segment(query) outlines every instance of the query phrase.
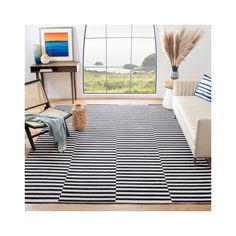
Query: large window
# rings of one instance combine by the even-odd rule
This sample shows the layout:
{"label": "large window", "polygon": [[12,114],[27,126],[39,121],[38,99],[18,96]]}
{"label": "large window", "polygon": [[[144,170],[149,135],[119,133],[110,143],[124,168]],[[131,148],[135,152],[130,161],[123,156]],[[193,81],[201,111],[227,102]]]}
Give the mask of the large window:
{"label": "large window", "polygon": [[84,53],[84,94],[152,94],[156,93],[156,54],[155,33],[154,26],[144,25],[88,25],[85,30]]}

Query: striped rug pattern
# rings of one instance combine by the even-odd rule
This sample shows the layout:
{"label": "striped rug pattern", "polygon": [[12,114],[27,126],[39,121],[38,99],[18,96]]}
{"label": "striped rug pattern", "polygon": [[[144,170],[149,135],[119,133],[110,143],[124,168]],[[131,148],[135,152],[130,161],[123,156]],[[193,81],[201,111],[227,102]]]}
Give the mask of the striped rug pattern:
{"label": "striped rug pattern", "polygon": [[[71,136],[67,138],[67,150],[63,153],[59,153],[53,143],[53,139],[46,134],[39,136],[36,142],[37,151],[31,151],[25,162],[25,203],[159,203],[211,203],[211,171],[205,159],[198,159],[196,165],[193,164],[193,156],[179,125],[177,120],[173,118],[173,112],[165,109],[159,105],[87,105],[88,125],[83,132],[74,131],[71,126],[71,120],[67,121]],[[71,106],[61,106],[66,110],[71,110]]]}

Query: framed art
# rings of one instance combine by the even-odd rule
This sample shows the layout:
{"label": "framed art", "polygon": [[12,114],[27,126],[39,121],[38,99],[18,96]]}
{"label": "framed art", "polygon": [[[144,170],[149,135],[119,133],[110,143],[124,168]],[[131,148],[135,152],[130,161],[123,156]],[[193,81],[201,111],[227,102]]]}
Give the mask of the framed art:
{"label": "framed art", "polygon": [[40,41],[42,48],[42,53],[46,53],[50,57],[50,61],[72,61],[73,59],[73,28],[71,27],[56,27],[52,28],[40,28]]}

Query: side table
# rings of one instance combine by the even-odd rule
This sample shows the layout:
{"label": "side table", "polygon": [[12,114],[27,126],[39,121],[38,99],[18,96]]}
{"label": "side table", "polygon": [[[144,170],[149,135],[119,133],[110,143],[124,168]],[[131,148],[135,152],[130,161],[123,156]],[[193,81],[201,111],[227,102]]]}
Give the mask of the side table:
{"label": "side table", "polygon": [[168,109],[172,109],[172,105],[173,89],[173,81],[171,80],[166,80],[163,84],[163,85],[165,88],[166,89],[165,94],[162,105],[163,105],[164,108]]}

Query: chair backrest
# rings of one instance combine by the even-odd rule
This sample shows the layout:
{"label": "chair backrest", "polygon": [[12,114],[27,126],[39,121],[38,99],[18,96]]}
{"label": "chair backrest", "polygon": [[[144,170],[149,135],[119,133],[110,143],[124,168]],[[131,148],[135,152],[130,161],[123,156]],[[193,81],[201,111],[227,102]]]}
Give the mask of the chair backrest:
{"label": "chair backrest", "polygon": [[40,80],[33,80],[35,81],[26,82],[25,85],[25,110],[28,110],[39,106],[46,105],[47,108],[50,107],[50,104],[46,94],[43,88],[42,84]]}

